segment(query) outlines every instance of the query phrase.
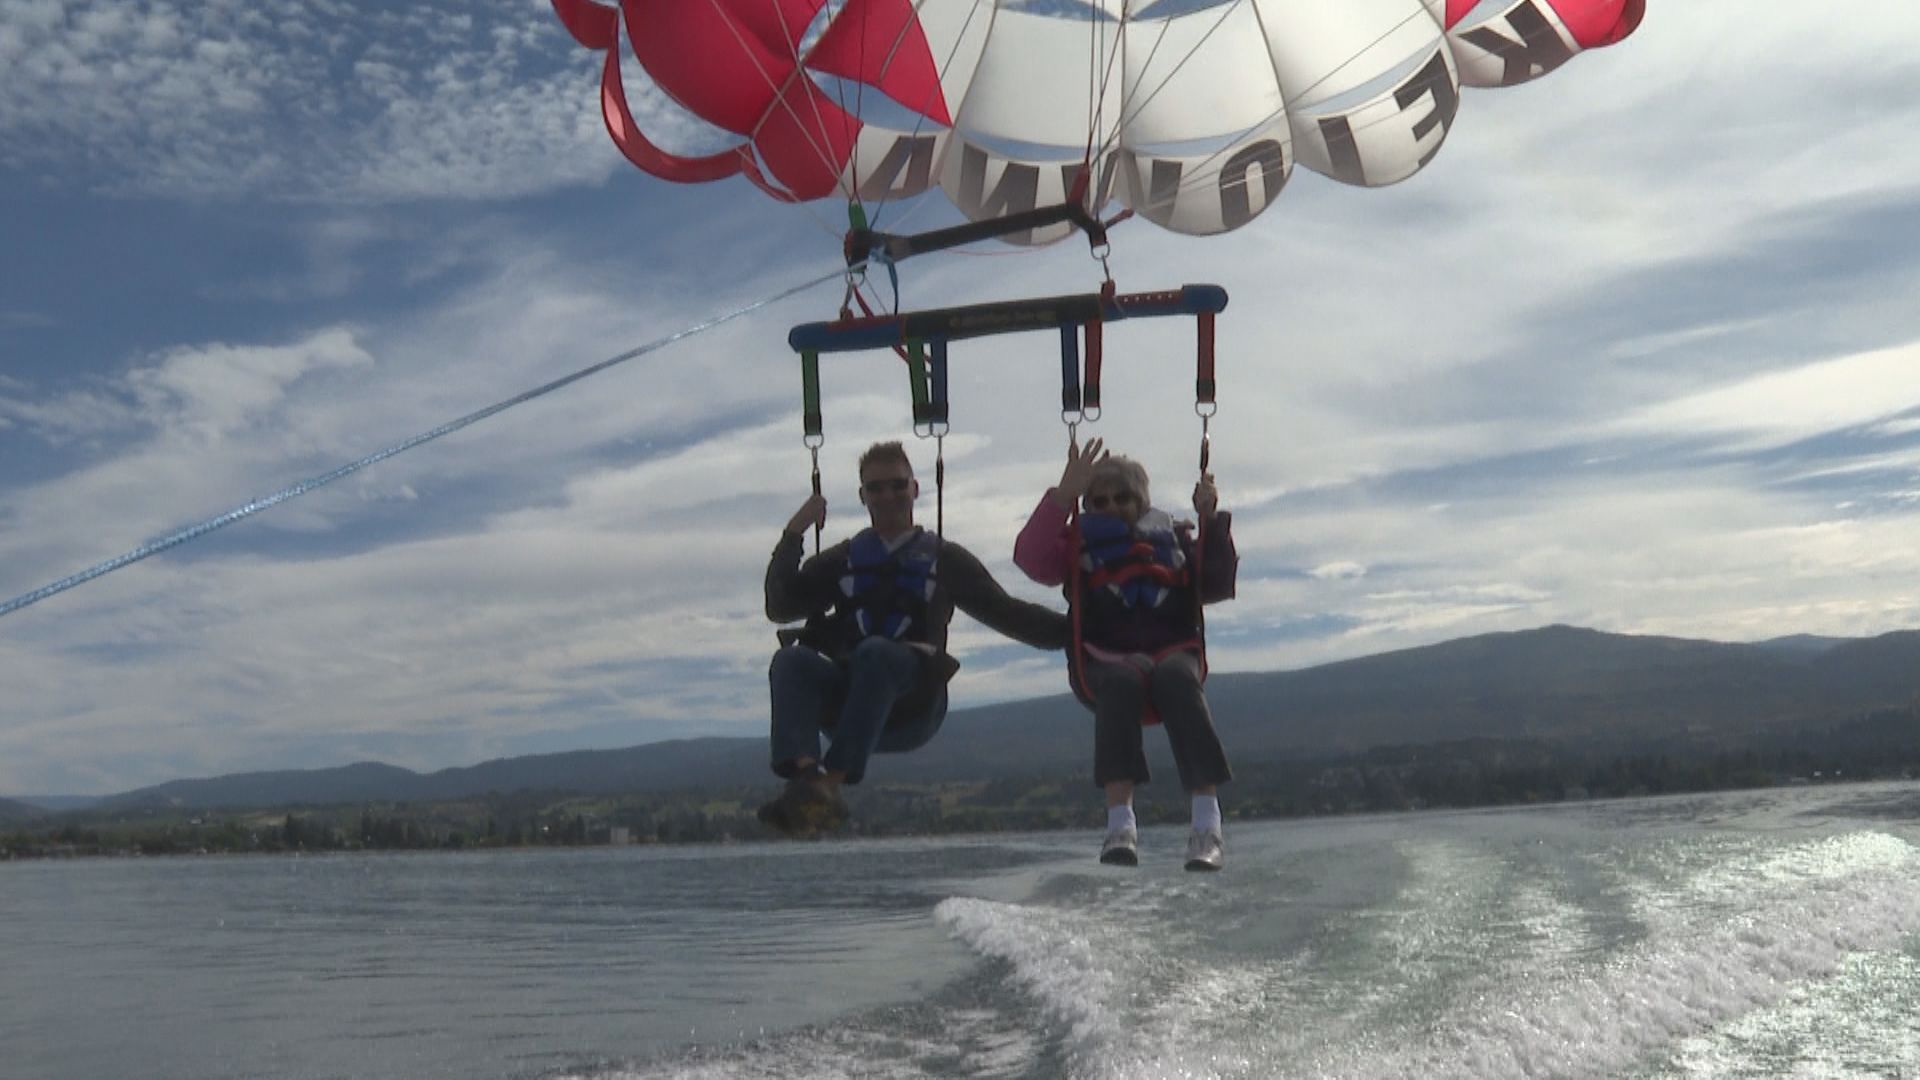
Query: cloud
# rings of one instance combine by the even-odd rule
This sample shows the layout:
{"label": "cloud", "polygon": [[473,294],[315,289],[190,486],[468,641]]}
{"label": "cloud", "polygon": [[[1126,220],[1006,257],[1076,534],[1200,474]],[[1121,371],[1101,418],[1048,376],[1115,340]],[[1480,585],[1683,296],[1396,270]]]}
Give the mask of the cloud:
{"label": "cloud", "polygon": [[[127,783],[251,766],[298,742],[306,763],[332,763],[307,735],[334,730],[353,745],[390,746],[401,764],[438,768],[524,747],[525,732],[630,732],[632,740],[761,730],[769,629],[759,611],[758,582],[774,528],[806,489],[792,366],[777,331],[831,302],[815,295],[603,375],[222,533],[217,545],[150,560],[0,624],[0,666],[41,706],[19,745],[21,768],[113,746]],[[1765,463],[1649,460],[1644,440],[1671,438],[1671,425],[1614,434],[1617,454],[1590,454],[1591,433],[1562,421],[1395,414],[1398,390],[1384,390],[1379,413],[1351,410],[1344,388],[1308,379],[1264,393],[1244,367],[1214,425],[1214,454],[1243,555],[1241,596],[1212,615],[1218,670],[1291,667],[1470,633],[1559,622],[1724,637],[1866,632],[1901,623],[1920,571],[1896,539],[1912,514],[1855,521],[1812,493],[1778,489]],[[528,234],[497,236],[491,276],[368,327],[326,327],[279,345],[200,344],[154,352],[117,379],[23,413],[45,437],[128,438],[86,469],[0,500],[16,529],[0,537],[5,564],[49,578],[167,528],[336,464],[689,321],[687,302],[662,282],[611,277]],[[1020,596],[1057,604],[1057,593],[1023,582],[1007,561],[1014,534],[1056,470],[1066,433],[1054,414],[1052,342],[1014,338],[955,351],[956,435],[946,440],[948,526]],[[1153,467],[1163,498],[1183,498],[1199,426],[1181,402],[1191,328],[1171,323],[1116,326],[1109,336],[1109,412],[1099,429]],[[848,476],[865,442],[903,432],[897,360],[840,356],[825,364],[826,477],[836,531],[857,521]],[[955,690],[961,705],[1059,690],[1056,658],[1014,655],[962,618],[953,640],[969,661]],[[1072,252],[1001,262],[995,290],[1042,295]],[[1255,303],[1222,326],[1231,343],[1290,336],[1288,311]],[[710,311],[768,292],[789,269],[775,263],[697,298]],[[962,293],[971,267],[916,276],[923,294]],[[1344,353],[1354,364],[1387,371],[1397,350],[1383,344]],[[165,753],[141,737],[157,717],[180,718]],[[1165,274],[1177,281],[1192,258],[1167,245]],[[925,476],[933,447],[912,444]],[[117,678],[90,678],[107,661]]]}
{"label": "cloud", "polygon": [[1774,371],[1636,410],[1620,419],[1614,429],[1629,435],[1689,436],[1698,435],[1729,436],[1743,450],[1773,446],[1840,429],[1878,424],[1884,431],[1894,423],[1886,418],[1920,407],[1920,341],[1896,347],[1818,361],[1782,371]]}
{"label": "cloud", "polygon": [[1347,580],[1360,578],[1366,575],[1367,569],[1364,565],[1351,561],[1343,560],[1317,566],[1308,571],[1308,576],[1321,580]]}
{"label": "cloud", "polygon": [[[1913,625],[1920,594],[1915,467],[1920,216],[1913,12],[1888,6],[1869,35],[1825,12],[1703,2],[1664,10],[1623,47],[1584,58],[1540,85],[1473,95],[1434,166],[1404,185],[1364,192],[1301,176],[1261,222],[1217,239],[1174,238],[1135,220],[1117,231],[1112,270],[1127,291],[1214,279],[1228,285],[1211,452],[1242,555],[1239,597],[1209,614],[1216,670],[1293,667],[1465,634],[1559,623],[1739,640],[1796,632],[1854,635]],[[0,0],[0,166],[154,196],[299,199],[302,260],[210,296],[251,329],[154,321],[136,355],[101,357],[63,381],[0,375],[7,446],[71,456],[0,491],[0,559],[11,595],[808,277],[838,253],[798,209],[716,189],[710,220],[617,243],[602,212],[502,201],[460,229],[449,204],[602,179],[615,167],[592,102],[598,59],[572,45],[540,2],[475,14],[445,5],[71,4]],[[339,763],[370,751],[426,769],[537,747],[763,731],[768,627],[757,592],[774,532],[808,489],[786,326],[832,315],[831,287],[621,366],[0,622],[0,676],[13,707],[0,731],[0,790],[97,790],[238,768]],[[1021,597],[1060,603],[1010,567],[1011,541],[1062,460],[1057,342],[1033,335],[954,345],[954,433],[944,441],[946,527]],[[1117,323],[1107,331],[1106,416],[1087,429],[1148,464],[1162,502],[1180,509],[1196,467],[1192,326],[1169,320]],[[824,472],[835,535],[858,525],[852,462],[865,443],[907,431],[900,363],[879,353],[823,358]],[[907,308],[1093,290],[1101,268],[1069,244],[1041,253],[916,261],[900,271]],[[961,618],[957,705],[1061,690],[1059,659],[1012,647]],[[354,305],[374,258],[421,270],[378,311]],[[925,478],[936,446],[909,444]]]}
{"label": "cloud", "polygon": [[12,396],[0,399],[0,414],[24,425],[51,443],[129,433],[140,428],[161,432],[158,441],[216,444],[271,416],[292,384],[304,377],[328,370],[372,364],[372,358],[354,342],[351,333],[335,328],[287,346],[236,346],[220,344],[170,350],[139,365],[114,382],[96,380],[90,387],[41,400],[29,400],[19,390],[0,383]]}
{"label": "cloud", "polygon": [[[355,214],[341,213],[310,223],[291,223],[286,227],[296,242],[299,262],[293,267],[252,272],[231,281],[200,286],[198,292],[205,298],[221,302],[260,300],[281,303],[303,303],[349,296],[365,283],[385,247],[422,228],[399,215],[371,212]],[[405,276],[415,278],[430,277],[456,263],[460,246],[450,239],[441,245],[443,253],[419,266],[409,266]]]}
{"label": "cloud", "polygon": [[326,370],[371,365],[374,360],[343,330],[328,330],[292,346],[260,348],[219,345],[177,350],[162,357],[156,365],[135,370],[127,381],[141,415],[176,434],[200,441],[221,441],[277,410],[291,384],[305,376]]}
{"label": "cloud", "polygon": [[[770,631],[759,612],[758,577],[769,543],[766,524],[807,482],[790,404],[792,359],[761,348],[760,332],[725,328],[596,378],[593,391],[556,394],[189,545],[55,598],[0,626],[0,664],[10,683],[99,747],[125,747],[121,775],[163,780],[181,759],[134,753],[154,715],[206,717],[165,743],[207,765],[238,746],[334,728],[382,738],[427,728],[465,734],[430,744],[440,753],[497,748],[529,732],[626,725],[640,742],[650,733],[702,734],[759,710],[739,688],[763,682]],[[8,378],[0,408],[33,441],[92,445],[85,464],[47,481],[0,490],[0,551],[9,597],[160,534],[354,458],[684,323],[683,299],[546,257],[504,237],[493,251],[496,273],[433,305],[371,328],[326,327],[281,345],[206,344],[165,349],[70,393],[42,394],[30,381]],[[889,431],[898,399],[873,393],[834,397],[835,440],[827,465],[844,477],[863,434]],[[745,273],[728,288],[750,296],[766,284]],[[695,302],[721,309],[737,301],[724,290]],[[84,676],[104,662],[120,673],[106,682]],[[23,751],[12,761],[30,772],[38,758]]]}
{"label": "cloud", "polygon": [[0,421],[26,428],[44,442],[54,445],[108,431],[122,430],[138,422],[129,396],[91,390],[70,392],[50,400],[36,400],[19,390],[19,382],[0,382]]}
{"label": "cloud", "polygon": [[224,0],[190,3],[154,0],[117,4],[47,0],[0,0],[0,68],[9,72],[0,94],[0,166],[28,173],[83,172],[97,190],[201,199],[242,195],[329,202],[432,198],[496,198],[603,180],[618,163],[593,108],[595,62],[566,51],[567,37],[546,4],[499,5],[478,16],[468,6],[425,0],[396,7],[367,3],[313,2],[275,8]]}

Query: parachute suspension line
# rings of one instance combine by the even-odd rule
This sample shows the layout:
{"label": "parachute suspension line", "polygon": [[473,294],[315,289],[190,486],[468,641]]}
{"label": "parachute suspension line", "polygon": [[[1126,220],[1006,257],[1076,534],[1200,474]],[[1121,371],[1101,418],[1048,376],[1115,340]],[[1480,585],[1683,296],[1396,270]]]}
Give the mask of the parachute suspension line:
{"label": "parachute suspension line", "polygon": [[[1100,190],[1093,182],[1093,148],[1104,116],[1105,92],[1124,52],[1119,46],[1107,54],[1100,40],[1100,12],[1089,6],[1089,68],[1102,73],[1096,84],[1089,87],[1087,147],[1074,189],[1061,205],[1041,208],[916,235],[896,235],[865,228],[850,230],[844,242],[848,259],[885,257],[895,261],[998,237],[1066,223],[1084,232],[1102,265],[1108,252],[1107,229],[1133,214],[1128,210],[1103,223],[1088,204],[1090,190],[1096,200]],[[959,45],[983,1],[977,0],[940,71],[939,87],[958,52]],[[912,132],[917,135],[926,118],[923,110],[915,109],[918,119]],[[1116,38],[1124,37],[1124,18],[1121,22]],[[896,50],[902,37],[897,36],[893,45]]]}
{"label": "parachute suspension line", "polygon": [[[1117,44],[1103,64],[1100,58],[1103,48],[1100,33],[1099,10],[1089,6],[1089,73],[1099,72],[1098,78],[1089,87],[1087,138],[1081,168],[1066,198],[1067,203],[1078,207],[1081,215],[1096,222],[1098,227],[1088,228],[1076,217],[1069,220],[1087,232],[1092,257],[1101,263],[1104,280],[1111,285],[1109,258],[1111,248],[1106,231],[1133,214],[1130,209],[1105,222],[1099,222],[1095,214],[1102,203],[1103,183],[1095,174],[1097,161],[1103,160],[1111,144],[1118,139],[1125,115],[1124,102],[1112,134],[1102,140],[1100,134],[1105,112],[1106,93],[1117,62],[1123,54],[1126,23],[1131,7],[1131,0],[1122,0],[1122,9],[1115,37]],[[1099,155],[1095,153],[1096,142],[1099,146]]]}
{"label": "parachute suspension line", "polygon": [[[1116,125],[1112,134],[1099,148],[1102,157],[1114,149],[1129,118],[1139,113],[1162,91],[1220,28],[1235,10],[1243,6],[1248,0],[1235,0],[1230,4],[1221,5],[1219,17],[1142,100],[1123,99],[1121,106],[1121,121]],[[1147,70],[1164,42],[1172,23],[1164,20],[1152,48],[1139,70]]]}
{"label": "parachute suspension line", "polygon": [[[787,51],[793,62],[793,73],[788,76],[788,83],[805,78],[800,43],[794,36],[790,25],[780,12],[778,0],[770,0],[774,18],[780,25],[787,38]],[[734,37],[752,61],[778,102],[785,103],[785,95],[780,87],[775,86],[771,77],[761,66],[737,28],[733,28]],[[826,118],[821,114],[818,98],[808,93],[807,99],[814,118],[815,127],[811,129],[823,138],[827,136]],[[809,136],[808,142],[825,166],[832,168],[832,155]],[[708,0],[716,13],[732,28],[732,21],[720,6],[720,0]],[[843,86],[836,92],[842,112],[847,111]],[[786,110],[801,130],[807,130],[789,106]],[[849,184],[847,193],[850,200],[857,199],[857,194]]]}
{"label": "parachute suspension line", "polygon": [[369,455],[153,541],[101,563],[0,604],[1,617],[133,563],[188,542],[428,442],[457,431],[623,363],[667,347],[778,302],[841,277],[844,271],[837,269],[831,273],[807,281],[674,332],[444,424]]}
{"label": "parachute suspension line", "polygon": [[[859,139],[856,134],[851,146],[848,183],[850,198],[858,203],[862,196],[859,190],[859,178],[861,174],[859,166]],[[871,6],[862,6],[860,16],[859,72],[864,76],[866,72],[867,30]],[[852,114],[856,119],[864,114],[864,96],[867,82],[864,77],[856,82],[855,99],[855,108]]]}
{"label": "parachute suspension line", "polygon": [[[857,214],[864,221],[865,211],[858,185],[859,169],[859,140],[856,136],[851,147],[847,178],[844,182],[850,220]],[[835,85],[835,95],[841,112],[857,119],[863,112],[865,80],[855,80],[854,102],[850,110],[846,97],[846,79],[837,79]],[[779,0],[770,0],[775,16],[788,31],[787,40],[796,73],[804,72],[807,58],[800,52],[800,42],[794,38],[785,20],[780,18]],[[861,9],[861,24],[858,71],[865,73],[867,7]],[[809,95],[815,120],[824,136],[826,124],[817,102]],[[832,0],[822,0],[821,9],[832,7]],[[838,15],[829,16],[829,22]],[[826,37],[824,28],[820,37]],[[845,14],[843,4],[840,14]]]}
{"label": "parachute suspension line", "polygon": [[[830,152],[811,137],[815,131],[823,138],[827,138],[827,121],[820,111],[819,99],[808,93],[807,97],[814,119],[815,127],[809,130],[790,106],[785,109],[801,130],[809,136],[807,141],[825,166],[830,169],[834,166]],[[780,0],[768,0],[775,20],[779,22],[787,36],[787,50],[793,61],[793,70],[787,79],[788,84],[807,79],[805,64],[811,53],[802,56],[799,41],[793,35],[789,24],[782,16]],[[755,58],[755,66],[770,89],[774,91],[775,100],[785,103],[783,88],[775,86],[771,77]],[[842,113],[848,113],[844,81],[836,85],[836,97]],[[855,184],[843,181],[845,191],[850,202],[857,202],[859,195]],[[735,39],[752,59],[752,47],[742,38],[738,29],[734,29]],[[849,114],[857,118],[861,108],[859,92],[865,88],[857,83],[855,105]],[[716,12],[732,26],[732,22],[720,7],[720,0],[709,0]],[[819,10],[832,6],[832,0],[821,0]],[[858,177],[856,155],[852,175]],[[816,39],[815,46],[826,36],[824,32]],[[857,156],[857,139],[853,150]]]}
{"label": "parachute suspension line", "polygon": [[[1142,211],[1170,205],[1181,195],[1192,191],[1205,189],[1217,183],[1219,178],[1206,173],[1207,166],[1221,158],[1225,150],[1213,152],[1193,166],[1168,196],[1143,204],[1135,210]],[[1348,113],[1348,130],[1355,136],[1382,124],[1391,122],[1395,119],[1391,114],[1368,120],[1360,120]],[[1287,106],[1283,105],[1279,110],[1269,114],[1254,126],[1264,125],[1287,111]]]}
{"label": "parachute suspension line", "polygon": [[[1247,0],[1235,0],[1218,6],[1219,15],[1208,29],[1152,89],[1136,99],[1122,102],[1121,119],[1107,139],[1096,150],[1102,159],[1117,145],[1127,118],[1136,115],[1156,98],[1227,20]],[[1106,230],[1135,214],[1172,204],[1182,194],[1218,183],[1207,167],[1222,157],[1231,146],[1211,153],[1184,172],[1182,181],[1166,196],[1129,209],[1101,224]],[[1314,82],[1302,88],[1254,126],[1259,127],[1287,113],[1297,102],[1334,77],[1375,46],[1417,19],[1429,17],[1424,10],[1415,10],[1385,30]],[[1352,124],[1355,132],[1395,120],[1392,115]],[[1090,102],[1089,147],[1084,168],[1089,171],[1096,154],[1092,144],[1093,114]],[[1164,26],[1146,60],[1149,65],[1168,31]],[[1093,55],[1094,46],[1090,37],[1089,56]]]}
{"label": "parachute suspension line", "polygon": [[[1102,248],[1106,243],[1106,225],[1093,216],[1090,210],[1070,196],[1063,204],[914,235],[895,235],[864,227],[849,230],[844,243],[846,256],[851,264],[855,259],[886,259],[896,262],[917,255],[940,251],[988,239],[1068,222],[1088,235],[1090,244]],[[947,73],[957,56],[962,41],[985,0],[975,0],[951,50],[941,65],[939,78],[928,94],[939,93]],[[918,117],[912,132],[916,137],[927,119],[923,108],[913,110]],[[901,43],[907,30],[904,25],[889,51],[889,61]],[[886,201],[882,199],[873,216],[876,224]],[[915,10],[928,0],[916,0]],[[1082,168],[1083,181],[1089,170]]]}
{"label": "parachute suspension line", "polygon": [[[1423,10],[1416,9],[1347,57],[1319,79],[1296,92],[1289,98],[1284,97],[1279,106],[1251,127],[1259,128],[1288,113],[1292,107],[1324,83],[1338,74],[1376,45],[1392,36],[1409,23],[1427,15]],[[1232,146],[1228,146],[1214,151],[1185,171],[1183,178],[1167,196],[1135,208],[1138,212],[1170,205],[1182,194],[1207,187],[1219,181],[1206,171],[1210,165],[1221,158]],[[1394,119],[1390,114],[1358,123],[1349,117],[1350,128],[1355,134]],[[1154,93],[1168,85],[1164,80]]]}
{"label": "parachute suspension line", "polygon": [[[942,94],[947,75],[956,59],[973,21],[985,0],[975,0],[945,57],[939,66],[937,76],[919,107],[902,101],[917,116],[908,138],[917,138],[927,121],[926,108],[932,104],[935,95]],[[886,58],[882,62],[882,73],[889,69],[912,24],[904,22],[889,47]],[[872,217],[876,227],[888,202],[884,194],[873,209]],[[916,18],[919,10],[929,0],[915,0],[914,7]]]}
{"label": "parachute suspension line", "polygon": [[1098,131],[1097,109],[1100,98],[1097,81],[1093,75],[1100,70],[1099,45],[1100,10],[1095,5],[1087,5],[1086,14],[1089,34],[1087,52],[1089,79],[1086,119],[1087,140],[1083,156],[1082,175],[1092,167],[1094,145]]}
{"label": "parachute suspension line", "polygon": [[[1287,109],[1316,90],[1327,81],[1333,78],[1370,50],[1394,35],[1407,25],[1432,16],[1429,12],[1415,7],[1408,15],[1399,20],[1343,59],[1341,63],[1313,82],[1299,89],[1292,98],[1282,102]],[[1273,119],[1271,114],[1267,119]]]}
{"label": "parachute suspension line", "polygon": [[[1097,143],[1103,158],[1111,143],[1117,139],[1125,118],[1124,104],[1111,136],[1102,139],[1100,134],[1105,120],[1106,95],[1118,63],[1123,54],[1127,20],[1132,14],[1132,0],[1122,0],[1122,9],[1116,24],[1114,46],[1109,53],[1100,34],[1100,9],[1089,6],[1090,42],[1090,75],[1098,73],[1090,88],[1088,137],[1083,160],[1083,174],[1091,174],[1096,159],[1094,150]],[[1098,209],[1098,184],[1093,189],[1096,202],[1088,206],[1089,212]]]}
{"label": "parachute suspension line", "polygon": [[[812,130],[787,101],[784,89],[767,70],[760,58],[759,51],[743,37],[739,28],[720,5],[720,0],[707,0],[715,13],[731,32],[735,41],[773,95],[778,105],[793,121],[808,146],[826,170],[831,171],[835,168],[832,156],[815,137],[815,132],[825,133],[826,128],[824,118],[820,116],[817,105],[812,106],[816,125]],[[798,63],[798,49],[795,45],[796,69],[787,81],[807,78]],[[759,124],[752,134],[757,137]]]}

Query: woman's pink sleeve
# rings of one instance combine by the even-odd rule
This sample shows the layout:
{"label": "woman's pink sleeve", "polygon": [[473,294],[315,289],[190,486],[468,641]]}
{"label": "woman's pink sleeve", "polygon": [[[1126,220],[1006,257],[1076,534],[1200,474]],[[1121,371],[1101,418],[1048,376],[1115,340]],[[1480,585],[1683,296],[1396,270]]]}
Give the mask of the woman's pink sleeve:
{"label": "woman's pink sleeve", "polygon": [[1068,514],[1054,501],[1053,492],[1050,488],[1041,498],[1016,540],[1013,563],[1030,578],[1041,585],[1059,585],[1065,581],[1068,569]]}

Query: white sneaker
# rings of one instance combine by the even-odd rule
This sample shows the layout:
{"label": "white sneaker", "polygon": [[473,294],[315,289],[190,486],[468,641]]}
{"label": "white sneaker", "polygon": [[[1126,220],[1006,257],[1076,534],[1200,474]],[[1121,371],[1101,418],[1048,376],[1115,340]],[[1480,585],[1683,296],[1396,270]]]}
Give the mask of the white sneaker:
{"label": "white sneaker", "polygon": [[1102,864],[1133,867],[1138,865],[1136,829],[1131,826],[1110,830],[1106,835],[1099,859]]}
{"label": "white sneaker", "polygon": [[1217,871],[1222,868],[1224,859],[1223,838],[1218,830],[1190,832],[1187,847],[1185,869],[1189,871]]}

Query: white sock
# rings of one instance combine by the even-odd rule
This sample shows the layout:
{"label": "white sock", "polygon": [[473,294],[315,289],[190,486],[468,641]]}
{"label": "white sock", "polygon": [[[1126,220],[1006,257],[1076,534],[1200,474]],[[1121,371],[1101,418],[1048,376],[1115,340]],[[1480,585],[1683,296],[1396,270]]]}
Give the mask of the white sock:
{"label": "white sock", "polygon": [[1109,832],[1124,829],[1136,828],[1136,821],[1133,808],[1130,804],[1123,804],[1118,806],[1109,806],[1107,812]]}
{"label": "white sock", "polygon": [[1195,832],[1220,831],[1222,827],[1222,814],[1217,796],[1209,795],[1195,795],[1192,799],[1192,812],[1193,828]]}

